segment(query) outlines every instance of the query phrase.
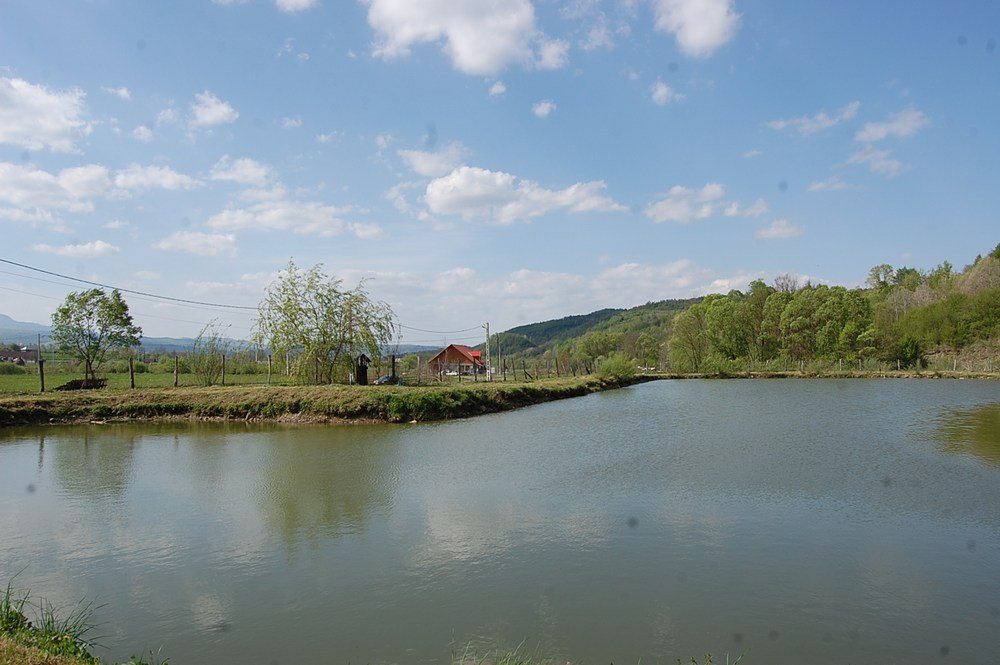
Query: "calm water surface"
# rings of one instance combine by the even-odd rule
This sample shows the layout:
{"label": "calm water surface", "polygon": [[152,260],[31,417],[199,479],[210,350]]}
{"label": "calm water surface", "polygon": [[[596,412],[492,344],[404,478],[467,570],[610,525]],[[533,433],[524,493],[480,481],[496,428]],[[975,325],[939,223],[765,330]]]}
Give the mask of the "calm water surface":
{"label": "calm water surface", "polygon": [[747,653],[744,664],[993,663],[1000,661],[1000,383],[978,381],[662,381],[473,420],[404,426],[122,425],[0,431],[0,582],[19,572],[15,585],[64,605],[85,597],[103,605],[96,613],[104,658],[125,658],[133,651],[161,648],[171,663],[448,663],[453,643],[512,647],[523,640],[549,655],[592,663],[669,662],[703,653]]}

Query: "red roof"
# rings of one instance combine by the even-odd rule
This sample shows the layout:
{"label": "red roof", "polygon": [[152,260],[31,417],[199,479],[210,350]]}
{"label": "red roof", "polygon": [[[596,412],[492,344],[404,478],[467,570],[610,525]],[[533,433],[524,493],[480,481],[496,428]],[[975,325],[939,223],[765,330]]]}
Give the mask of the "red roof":
{"label": "red roof", "polygon": [[436,355],[430,361],[434,362],[440,357],[445,355],[449,349],[452,349],[464,356],[473,364],[482,364],[482,352],[465,345],[457,344],[451,344]]}

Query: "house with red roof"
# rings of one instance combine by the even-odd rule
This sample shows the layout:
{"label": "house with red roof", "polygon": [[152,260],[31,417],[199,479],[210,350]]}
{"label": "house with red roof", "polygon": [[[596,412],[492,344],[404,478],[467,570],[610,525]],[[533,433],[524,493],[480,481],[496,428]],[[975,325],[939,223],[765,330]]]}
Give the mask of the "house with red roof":
{"label": "house with red roof", "polygon": [[465,345],[451,344],[430,359],[428,363],[432,373],[436,375],[454,373],[460,375],[471,375],[484,373],[486,369],[482,357],[482,352]]}

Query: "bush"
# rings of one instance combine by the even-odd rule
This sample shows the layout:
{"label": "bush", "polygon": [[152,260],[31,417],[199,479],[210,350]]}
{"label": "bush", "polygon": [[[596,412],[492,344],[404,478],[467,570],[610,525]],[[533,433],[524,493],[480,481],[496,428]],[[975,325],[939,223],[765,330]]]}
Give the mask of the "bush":
{"label": "bush", "polygon": [[5,362],[0,362],[0,375],[22,375],[27,373],[27,369],[13,363]]}
{"label": "bush", "polygon": [[597,373],[600,377],[621,380],[631,379],[636,373],[636,363],[623,354],[615,352],[602,359],[598,364]]}

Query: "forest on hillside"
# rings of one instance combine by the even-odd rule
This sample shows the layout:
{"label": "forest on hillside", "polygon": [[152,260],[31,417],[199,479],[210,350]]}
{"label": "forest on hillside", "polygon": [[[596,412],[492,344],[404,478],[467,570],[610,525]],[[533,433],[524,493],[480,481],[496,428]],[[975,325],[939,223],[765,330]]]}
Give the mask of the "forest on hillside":
{"label": "forest on hillside", "polygon": [[744,291],[737,290],[688,301],[662,301],[602,316],[598,322],[576,337],[551,339],[537,345],[525,336],[499,335],[500,345],[510,344],[506,351],[570,374],[592,372],[607,358],[624,356],[640,367],[686,372],[717,372],[838,366],[859,369],[884,365],[901,368],[926,368],[929,359],[963,357],[966,365],[974,361],[994,365],[1000,346],[1000,245],[958,271],[947,261],[928,271],[885,264],[873,267],[864,287],[855,289],[803,282],[785,274],[769,284],[757,279]]}

